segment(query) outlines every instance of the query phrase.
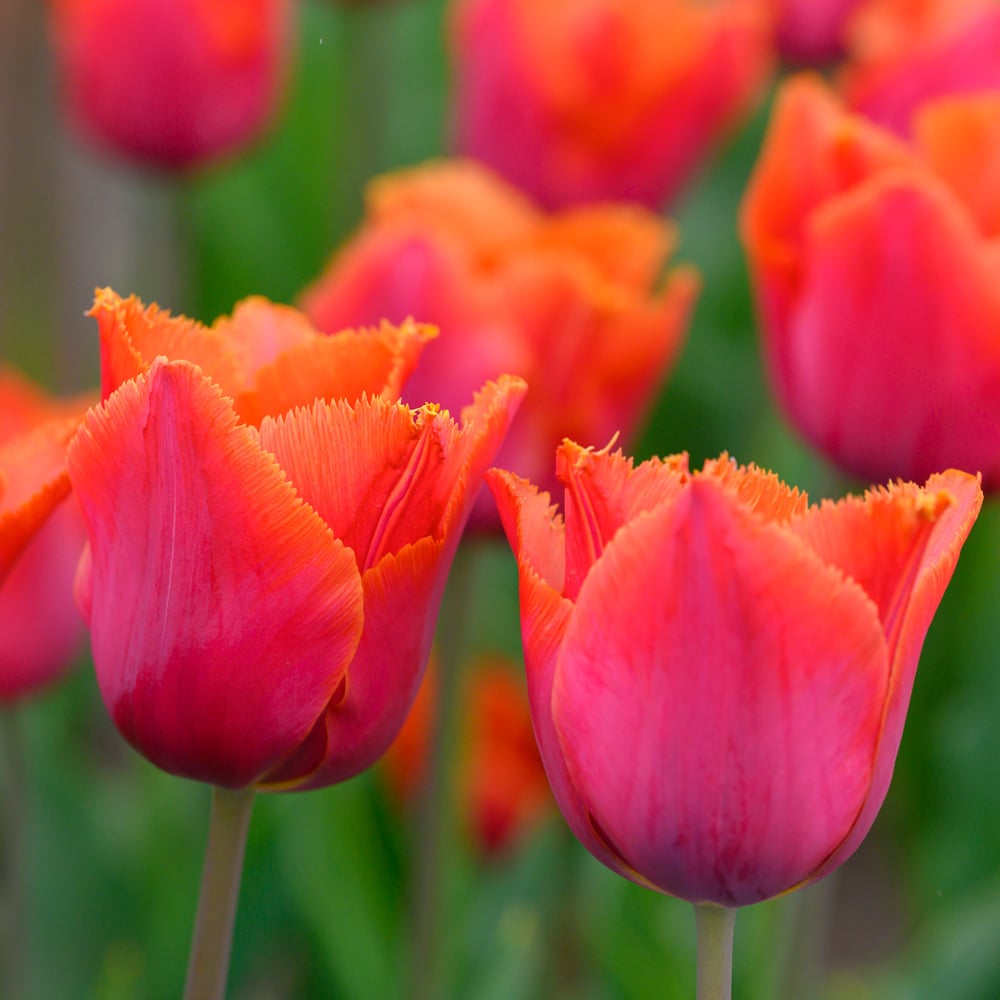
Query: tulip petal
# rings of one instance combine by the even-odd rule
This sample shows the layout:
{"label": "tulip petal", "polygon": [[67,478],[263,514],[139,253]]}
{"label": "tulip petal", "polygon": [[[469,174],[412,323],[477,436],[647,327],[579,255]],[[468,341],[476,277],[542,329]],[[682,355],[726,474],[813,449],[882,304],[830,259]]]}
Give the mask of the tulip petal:
{"label": "tulip petal", "polygon": [[176,317],[154,304],[146,307],[134,296],[124,299],[109,288],[96,290],[94,305],[89,313],[98,323],[101,346],[102,397],[106,399],[122,383],[145,372],[157,356],[188,361],[196,365],[231,397],[236,395],[241,383],[239,362],[218,333],[193,320],[182,317]]}
{"label": "tulip petal", "polygon": [[791,316],[784,350],[790,409],[800,428],[816,445],[861,476],[883,478],[887,467],[908,478],[922,480],[943,466],[982,471],[986,483],[1000,483],[1000,449],[989,444],[1000,440],[1000,371],[995,336],[1000,319],[1000,284],[997,269],[967,213],[944,185],[914,172],[888,171],[873,182],[823,206],[811,219],[803,252],[803,279],[797,304]]}
{"label": "tulip petal", "polygon": [[695,477],[678,501],[638,517],[614,538],[584,583],[559,656],[552,687],[552,714],[571,780],[602,834],[623,859],[663,890],[691,900],[741,906],[781,893],[811,875],[846,835],[862,806],[871,774],[888,678],[887,651],[874,606],[857,585],[826,565],[784,529],[761,521],[709,477]]}
{"label": "tulip petal", "polygon": [[518,560],[522,635],[529,699],[535,736],[554,798],[573,833],[601,863],[627,878],[645,884],[598,836],[568,773],[562,749],[552,718],[552,683],[559,651],[573,611],[573,603],[562,596],[553,582],[562,578],[563,528],[547,496],[525,481],[503,470],[492,469],[487,478],[496,499],[508,538]]}
{"label": "tulip petal", "polygon": [[442,570],[443,541],[425,538],[393,555],[389,555],[363,576],[365,621],[362,637],[346,678],[346,689],[342,698],[334,698],[316,727],[301,756],[292,759],[267,778],[277,787],[302,789],[315,788],[349,779],[371,765],[385,752],[402,726],[416,696],[428,659],[446,574]]}
{"label": "tulip petal", "polygon": [[49,420],[35,429],[0,446],[0,585],[4,580],[25,546],[71,491],[66,469],[66,447],[80,423],[80,415],[69,418]]}
{"label": "tulip petal", "polygon": [[913,685],[920,651],[932,618],[955,567],[962,546],[980,510],[983,498],[977,477],[952,471],[931,477],[923,490],[906,483],[815,508],[790,525],[823,559],[855,580],[876,603],[889,646],[890,680],[875,767],[867,799],[852,831],[823,867],[821,874],[832,870],[856,849],[870,828],[888,790]]}
{"label": "tulip petal", "polygon": [[93,653],[102,695],[123,735],[159,768],[231,788],[249,785],[305,738],[342,679],[359,640],[362,624],[361,584],[353,556],[294,491],[281,470],[258,445],[255,430],[238,425],[230,404],[196,368],[183,362],[155,362],[147,376],[124,384],[100,410],[92,410],[69,451],[70,476],[84,512],[92,550],[90,592]]}

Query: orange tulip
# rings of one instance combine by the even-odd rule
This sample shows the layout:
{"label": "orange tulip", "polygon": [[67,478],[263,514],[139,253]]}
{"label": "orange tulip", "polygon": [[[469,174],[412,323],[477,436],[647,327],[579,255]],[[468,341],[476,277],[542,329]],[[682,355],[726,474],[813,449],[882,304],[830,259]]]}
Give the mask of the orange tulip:
{"label": "orange tulip", "polygon": [[910,136],[919,108],[937,99],[1000,90],[1000,62],[996,54],[1000,46],[1000,10],[992,0],[865,0],[848,23],[848,49],[850,58],[839,80],[849,104],[870,119],[900,135]]}
{"label": "orange tulip", "polygon": [[69,450],[69,473],[87,524],[90,549],[78,579],[78,599],[89,623],[99,686],[114,721],[129,743],[166,771],[227,787],[304,788],[345,780],[371,764],[386,749],[405,717],[424,669],[444,580],[481,474],[498,447],[524,385],[507,377],[485,387],[458,424],[433,405],[414,411],[395,400],[394,383],[427,335],[415,327],[322,337],[292,311],[253,299],[210,329],[104,292],[93,310],[101,325],[106,402],[90,412]]}
{"label": "orange tulip", "polygon": [[58,678],[71,664],[73,651],[82,638],[83,624],[73,604],[72,587],[76,565],[85,540],[75,503],[64,503],[71,490],[65,468],[66,446],[90,401],[74,400],[64,402],[51,399],[12,369],[0,369],[0,637],[0,700],[7,701],[29,694]]}
{"label": "orange tulip", "polygon": [[586,202],[633,200],[654,209],[671,200],[722,133],[748,111],[764,84],[770,64],[769,19],[759,0],[658,0],[545,0],[459,0],[454,6],[453,33],[457,146],[460,153],[481,160],[548,207]]}
{"label": "orange tulip", "polygon": [[912,146],[844,109],[817,79],[801,78],[788,82],[779,96],[767,140],[744,201],[742,227],[762,317],[763,339],[773,383],[786,414],[809,441],[847,470],[870,479],[900,476],[919,481],[943,466],[982,472],[987,489],[1000,487],[1000,359],[995,336],[1000,319],[995,238],[1000,229],[1000,198],[993,178],[1000,159],[1000,94],[939,101],[918,115]]}
{"label": "orange tulip", "polygon": [[983,499],[976,477],[953,471],[933,476],[923,488],[905,482],[816,507],[771,474],[722,458],[691,474],[684,455],[634,465],[619,453],[593,452],[566,441],[558,453],[558,473],[566,492],[564,520],[534,486],[502,470],[488,473],[519,567],[523,643],[534,728],[556,800],[577,837],[604,865],[635,882],[699,903],[739,906],[763,900],[824,876],[848,858],[868,832],[888,788],[923,639]]}
{"label": "orange tulip", "polygon": [[258,136],[276,112],[284,88],[295,25],[294,0],[50,0],[50,25],[68,116],[83,133],[103,146],[130,157],[164,167],[189,167],[239,148]]}
{"label": "orange tulip", "polygon": [[[498,462],[538,480],[550,476],[552,450],[565,435],[589,442],[606,441],[616,430],[631,438],[679,349],[699,284],[691,268],[680,268],[660,280],[675,240],[674,228],[638,207],[601,206],[545,215],[512,189],[479,166],[455,162],[436,164],[377,179],[367,190],[367,220],[355,237],[334,257],[325,273],[302,297],[304,309],[318,327],[331,332],[384,316],[397,322],[412,314],[437,325],[443,333],[424,353],[404,397],[416,404],[432,399],[453,407],[484,380],[506,371],[525,377],[530,389]],[[477,524],[496,523],[489,504],[477,510]]]}

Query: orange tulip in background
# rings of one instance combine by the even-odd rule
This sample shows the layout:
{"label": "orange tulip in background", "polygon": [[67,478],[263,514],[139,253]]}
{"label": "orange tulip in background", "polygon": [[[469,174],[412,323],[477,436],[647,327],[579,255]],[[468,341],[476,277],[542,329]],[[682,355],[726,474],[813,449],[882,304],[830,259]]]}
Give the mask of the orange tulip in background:
{"label": "orange tulip in background", "polygon": [[848,24],[849,61],[840,77],[841,86],[849,104],[875,122],[905,137],[910,135],[921,106],[940,98],[1000,90],[1000,7],[992,0],[865,0]]}
{"label": "orange tulip in background", "polygon": [[[524,685],[515,678],[512,665],[501,658],[485,658],[471,663],[464,672],[460,689],[463,705],[457,753],[461,762],[459,778],[459,803],[468,832],[480,853],[490,857],[505,854],[546,815],[552,800],[534,736]],[[393,797],[404,802],[413,798],[425,778],[436,711],[437,683],[433,667],[428,670],[407,721],[383,760],[383,772]]]}
{"label": "orange tulip in background", "polygon": [[[415,405],[430,399],[455,408],[486,380],[507,371],[524,377],[530,388],[497,463],[542,482],[551,478],[551,452],[564,436],[601,444],[619,431],[630,439],[679,351],[699,283],[692,268],[680,268],[660,278],[675,241],[673,227],[638,207],[602,205],[546,215],[489,172],[470,163],[444,162],[377,179],[368,187],[366,223],[302,297],[303,307],[317,327],[330,332],[386,317],[396,323],[411,315],[438,325],[442,336],[425,350],[403,397]],[[477,509],[477,524],[496,524],[491,503]]]}
{"label": "orange tulip in background", "polygon": [[169,168],[191,167],[247,145],[269,124],[281,100],[295,33],[295,0],[50,0],[50,27],[67,113],[76,127],[101,146],[134,159]]}
{"label": "orange tulip in background", "polygon": [[671,201],[720,136],[746,113],[759,96],[770,66],[770,29],[768,12],[758,0],[659,0],[546,0],[459,0],[454,5],[452,48],[453,55],[456,144],[459,153],[481,160],[548,207],[587,202],[632,200],[655,209]]}
{"label": "orange tulip in background", "polygon": [[818,79],[803,77],[789,81],[779,94],[767,138],[742,206],[742,229],[760,308],[764,348],[778,399],[792,423],[810,442],[848,471],[869,479],[905,478],[920,480],[944,466],[982,472],[987,489],[1000,488],[1000,261],[994,247],[1000,227],[1000,190],[994,182],[1000,163],[1000,93],[935,102],[916,115],[912,146],[845,110]]}
{"label": "orange tulip in background", "polygon": [[10,701],[31,693],[58,678],[71,664],[74,652],[83,637],[83,623],[73,603],[73,578],[84,541],[83,527],[75,502],[69,500],[70,486],[65,467],[65,450],[90,400],[52,400],[13,369],[0,369],[0,701]]}
{"label": "orange tulip in background", "polygon": [[117,727],[133,746],[164,770],[225,787],[304,788],[342,781],[370,765],[392,741],[416,693],[427,658],[445,577],[484,468],[493,458],[524,387],[507,376],[485,386],[458,423],[432,405],[414,411],[396,401],[398,384],[428,335],[415,325],[322,337],[291,309],[252,299],[210,329],[103,290],[93,308],[101,331],[105,402],[90,412],[69,449],[69,473],[87,524],[89,549],[78,578],[78,599],[90,627],[99,688]]}
{"label": "orange tulip in background", "polygon": [[532,484],[501,470],[487,474],[519,565],[523,642],[535,732],[555,797],[575,834],[602,863],[632,881],[694,902],[736,906],[754,903],[822,877],[846,860],[866,836],[888,789],[923,639],[983,500],[976,477],[953,471],[933,476],[923,488],[905,482],[817,507],[769,473],[722,458],[691,474],[684,455],[635,465],[619,453],[596,452],[566,441],[558,453],[558,474],[565,487],[564,519]]}

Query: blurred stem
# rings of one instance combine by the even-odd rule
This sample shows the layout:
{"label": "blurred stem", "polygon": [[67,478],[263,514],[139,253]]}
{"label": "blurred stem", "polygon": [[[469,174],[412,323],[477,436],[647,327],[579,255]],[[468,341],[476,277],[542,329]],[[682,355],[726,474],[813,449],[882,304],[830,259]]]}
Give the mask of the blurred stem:
{"label": "blurred stem", "polygon": [[731,1000],[732,990],[732,962],[734,929],[736,910],[709,903],[695,904],[697,947],[697,1000]]}
{"label": "blurred stem", "polygon": [[215,787],[213,791],[210,823],[196,921],[190,955],[184,1000],[222,1000],[225,993],[235,914],[242,872],[247,833],[255,795],[254,789],[231,790]]}
{"label": "blurred stem", "polygon": [[23,742],[18,718],[13,709],[6,709],[0,722],[0,750],[3,784],[2,812],[3,820],[0,849],[0,956],[3,965],[0,971],[0,996],[13,998],[24,996],[25,928],[27,924],[25,899],[26,787]]}
{"label": "blurred stem", "polygon": [[469,597],[474,588],[475,542],[460,545],[449,577],[438,628],[439,643],[437,649],[438,691],[437,711],[432,735],[428,772],[423,791],[416,845],[415,874],[415,898],[412,935],[413,961],[410,1000],[434,1000],[444,994],[440,984],[441,949],[443,918],[443,859],[448,853],[446,842],[452,834],[451,816],[453,804],[450,797],[454,740],[461,664],[468,627]]}

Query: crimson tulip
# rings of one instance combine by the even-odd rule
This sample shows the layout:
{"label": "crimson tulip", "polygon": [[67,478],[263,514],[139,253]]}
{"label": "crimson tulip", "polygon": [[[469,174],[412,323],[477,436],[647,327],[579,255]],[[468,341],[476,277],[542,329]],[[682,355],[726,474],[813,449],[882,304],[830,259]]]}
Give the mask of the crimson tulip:
{"label": "crimson tulip", "polygon": [[761,901],[825,876],[852,855],[871,826],[889,785],[923,639],[983,500],[977,478],[955,470],[932,476],[923,487],[901,482],[854,497],[810,507],[805,496],[759,468],[738,466],[724,456],[691,473],[684,455],[634,464],[619,452],[594,451],[566,441],[558,453],[558,475],[565,487],[564,518],[533,485],[503,470],[488,473],[519,568],[522,635],[534,728],[553,792],[571,828],[590,852],[612,870],[640,884],[701,904],[730,908]]}
{"label": "crimson tulip", "polygon": [[[99,686],[114,721],[128,741],[162,769],[224,787],[305,788],[344,780],[370,765],[392,741],[416,692],[425,665],[444,579],[481,475],[497,449],[524,384],[508,377],[487,385],[457,423],[433,404],[414,410],[381,395],[387,370],[399,369],[412,345],[399,330],[309,338],[247,375],[248,331],[271,336],[251,345],[254,362],[267,358],[288,332],[303,333],[293,313],[256,300],[211,330],[103,292],[95,309],[103,329],[106,388],[113,386],[123,356],[139,368],[89,414],[69,449],[69,474],[86,522],[90,548],[78,578],[78,599],[89,623]],[[358,388],[360,341],[383,355],[381,367],[369,365],[370,384],[361,398],[332,395],[301,405],[302,382],[315,386],[315,344],[343,384]],[[141,350],[152,346],[160,356],[170,347],[183,356],[201,355],[206,368],[190,360],[141,361]],[[258,425],[241,420],[241,412],[260,412],[265,397],[269,408]],[[246,313],[288,321],[247,326]],[[400,349],[394,358],[384,350],[390,333]],[[237,357],[245,364],[236,374],[223,363]]]}
{"label": "crimson tulip", "polygon": [[283,95],[295,33],[295,0],[50,0],[50,27],[67,113],[75,126],[98,144],[134,159],[167,168],[189,168],[249,144],[273,118]]}
{"label": "crimson tulip", "polygon": [[71,489],[65,467],[65,450],[90,400],[53,400],[13,369],[0,369],[0,637],[0,701],[11,701],[38,690],[61,676],[72,663],[73,653],[83,636],[83,624],[73,602],[73,577],[85,538],[75,503],[66,501]]}
{"label": "crimson tulip", "polygon": [[[442,162],[379,178],[368,187],[366,220],[357,234],[336,254],[325,272],[302,296],[302,305],[316,326],[330,332],[385,317],[396,323],[413,314],[439,326],[442,335],[425,349],[403,395],[412,402],[433,399],[453,408],[485,380],[509,371],[524,377],[530,388],[497,462],[536,480],[550,476],[551,452],[565,435],[596,444],[618,431],[631,438],[680,348],[699,283],[692,268],[681,267],[660,278],[677,237],[672,226],[636,206],[585,207],[547,215],[485,169],[470,163]],[[493,507],[480,505],[475,513],[477,527],[496,526]]]}
{"label": "crimson tulip", "polygon": [[848,471],[872,480],[899,476],[919,481],[944,466],[981,471],[987,489],[1000,487],[1000,358],[995,335],[1000,319],[995,242],[1000,216],[993,166],[1000,162],[1000,94],[937,101],[919,114],[912,145],[846,110],[818,79],[802,77],[787,82],[779,95],[765,145],[744,200],[742,227],[759,304],[765,352],[778,399],[793,424],[814,445]]}
{"label": "crimson tulip", "polygon": [[546,0],[461,0],[454,4],[452,49],[455,71],[456,143],[459,153],[483,161],[547,207],[586,202],[633,200],[654,209],[671,200],[720,136],[747,112],[762,89],[771,63],[769,14],[757,0],[659,0]]}
{"label": "crimson tulip", "polygon": [[776,35],[779,48],[783,56],[796,63],[821,63],[840,56],[844,50],[850,16],[857,8],[865,6],[865,0],[770,0],[774,15]]}

